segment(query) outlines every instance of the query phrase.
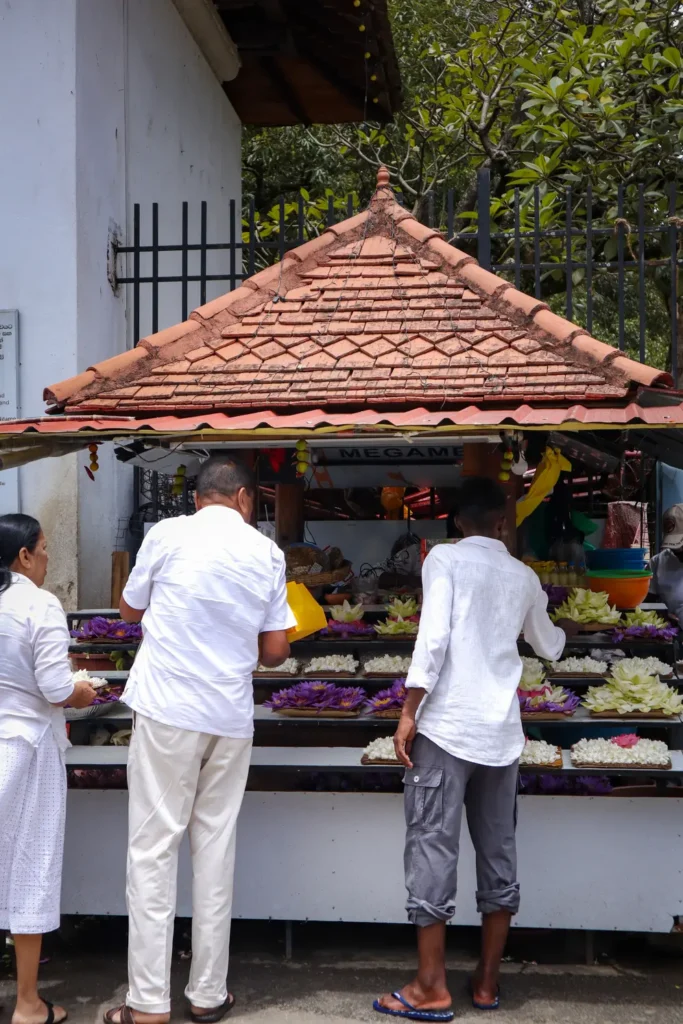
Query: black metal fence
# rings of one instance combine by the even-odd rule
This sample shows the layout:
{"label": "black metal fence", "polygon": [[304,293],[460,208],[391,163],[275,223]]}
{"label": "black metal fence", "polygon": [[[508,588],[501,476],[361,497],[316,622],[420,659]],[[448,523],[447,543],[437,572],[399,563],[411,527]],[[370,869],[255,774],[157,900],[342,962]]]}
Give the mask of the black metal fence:
{"label": "black metal fence", "polygon": [[[679,337],[683,327],[683,228],[675,182],[671,184],[665,202],[647,195],[643,187],[618,191],[611,204],[593,202],[592,193],[555,195],[536,190],[514,193],[508,202],[491,197],[489,173],[479,174],[477,208],[474,213],[458,213],[454,191],[427,200],[427,222],[443,231],[449,241],[476,256],[481,265],[504,275],[520,289],[545,300],[555,310],[638,359],[680,374]],[[332,224],[358,212],[352,199],[330,197],[314,203],[299,196],[294,203],[282,199],[265,217],[256,211],[252,200],[243,213],[232,199],[219,222],[210,221],[208,205],[202,202],[191,228],[189,203],[182,203],[181,216],[153,204],[150,211],[134,206],[132,244],[117,246],[115,285],[130,288],[132,341],[186,318],[192,308],[229,289]],[[167,241],[177,230],[181,241]]]}

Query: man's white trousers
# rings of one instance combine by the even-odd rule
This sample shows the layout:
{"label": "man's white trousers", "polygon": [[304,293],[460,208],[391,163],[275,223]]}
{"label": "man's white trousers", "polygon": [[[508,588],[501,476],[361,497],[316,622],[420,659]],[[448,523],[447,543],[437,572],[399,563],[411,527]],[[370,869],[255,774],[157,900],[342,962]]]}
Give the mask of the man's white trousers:
{"label": "man's white trousers", "polygon": [[129,843],[127,873],[127,898],[129,918],[129,988],[127,1006],[144,1013],[168,1013],[170,1009],[170,975],[177,886],[178,851],[185,830],[189,832],[193,878],[192,958],[189,984],[185,993],[191,1004],[204,1009],[216,1008],[226,1001],[235,854],[236,824],[248,776],[252,740],[220,737],[169,727],[137,714],[128,760],[129,811]]}

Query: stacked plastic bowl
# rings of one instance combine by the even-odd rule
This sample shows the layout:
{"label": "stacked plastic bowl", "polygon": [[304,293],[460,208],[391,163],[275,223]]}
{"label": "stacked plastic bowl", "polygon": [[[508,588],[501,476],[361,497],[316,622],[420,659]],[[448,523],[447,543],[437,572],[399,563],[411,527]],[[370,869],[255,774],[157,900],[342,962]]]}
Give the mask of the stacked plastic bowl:
{"label": "stacked plastic bowl", "polygon": [[587,553],[587,578],[591,590],[606,592],[610,603],[620,609],[634,609],[646,599],[649,590],[652,573],[646,566],[646,548],[616,548],[614,549],[597,549]]}

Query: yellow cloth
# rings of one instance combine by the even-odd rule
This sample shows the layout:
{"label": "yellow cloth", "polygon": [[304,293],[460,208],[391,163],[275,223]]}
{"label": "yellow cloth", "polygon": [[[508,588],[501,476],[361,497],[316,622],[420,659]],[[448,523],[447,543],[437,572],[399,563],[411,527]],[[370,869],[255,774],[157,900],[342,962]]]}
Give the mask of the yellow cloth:
{"label": "yellow cloth", "polygon": [[526,495],[516,503],[516,523],[517,527],[528,517],[553,490],[561,473],[570,471],[572,467],[570,462],[562,455],[559,449],[547,448],[537,468],[530,488]]}
{"label": "yellow cloth", "polygon": [[302,639],[327,627],[327,618],[324,610],[318,603],[304,584],[290,581],[287,585],[287,597],[289,607],[296,619],[298,625],[287,631],[287,637],[290,642]]}

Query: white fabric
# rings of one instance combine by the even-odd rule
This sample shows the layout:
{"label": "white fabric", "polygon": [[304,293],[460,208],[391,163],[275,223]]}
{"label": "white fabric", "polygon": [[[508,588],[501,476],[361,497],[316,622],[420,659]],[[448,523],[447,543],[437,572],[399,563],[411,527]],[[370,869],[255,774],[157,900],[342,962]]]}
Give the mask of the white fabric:
{"label": "white fabric", "polygon": [[144,638],[122,699],[134,710],[158,722],[187,730],[237,738],[253,736],[253,697],[252,674],[258,662],[258,637],[261,632],[283,630],[293,625],[287,603],[285,560],[275,544],[243,521],[238,512],[222,506],[208,506],[192,516],[169,519],[155,525],[145,539],[122,597],[133,609],[146,610],[142,621]]}
{"label": "white fabric", "polygon": [[536,573],[509,554],[502,542],[484,537],[471,537],[452,545],[434,546],[423,566],[423,606],[415,649],[407,680],[408,688],[423,688],[428,692],[418,712],[418,731],[455,757],[479,764],[503,767],[519,758],[524,745],[517,691],[523,668],[516,645],[521,630],[539,657],[558,661],[566,642],[564,631],[553,625],[547,614],[547,600]]}
{"label": "white fabric", "polygon": [[22,738],[0,739],[0,899],[0,930],[8,930],[14,934],[41,934],[58,929],[60,922],[60,900],[66,802],[66,775],[62,753],[52,732],[48,729],[36,747]]}
{"label": "white fabric", "polygon": [[186,996],[197,1007],[209,1009],[222,1005],[226,999],[235,851],[235,829],[250,766],[251,739],[233,739],[172,728],[137,715],[128,759],[129,813],[129,839],[127,889],[129,921],[129,990],[126,1003],[139,1012],[166,1013],[170,1011],[170,975],[179,845],[186,828],[189,832],[193,879],[192,962]]}
{"label": "white fabric", "polygon": [[13,574],[11,586],[0,596],[0,738],[7,739],[21,737],[34,746],[40,743],[46,731],[51,727],[61,748],[68,747],[63,709],[51,705],[62,703],[72,694],[74,687],[68,653],[70,639],[65,615],[57,597],[39,588],[24,576]]}

